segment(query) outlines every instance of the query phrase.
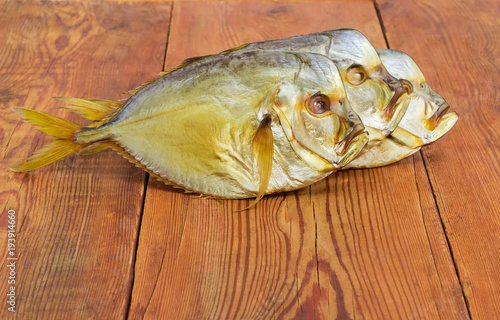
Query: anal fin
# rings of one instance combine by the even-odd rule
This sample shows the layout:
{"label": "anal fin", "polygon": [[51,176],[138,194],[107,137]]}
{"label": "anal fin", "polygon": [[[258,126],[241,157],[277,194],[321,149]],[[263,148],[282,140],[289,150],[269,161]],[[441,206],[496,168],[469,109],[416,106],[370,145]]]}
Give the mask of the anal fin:
{"label": "anal fin", "polygon": [[112,149],[114,145],[114,143],[108,140],[103,140],[105,141],[98,141],[92,144],[78,152],[78,155],[90,155],[104,151],[108,149]]}

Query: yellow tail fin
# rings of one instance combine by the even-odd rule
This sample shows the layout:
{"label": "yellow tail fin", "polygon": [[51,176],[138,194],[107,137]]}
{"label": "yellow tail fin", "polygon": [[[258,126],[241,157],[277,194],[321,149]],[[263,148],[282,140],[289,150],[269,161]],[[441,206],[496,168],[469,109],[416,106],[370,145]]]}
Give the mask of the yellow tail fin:
{"label": "yellow tail fin", "polygon": [[[83,128],[81,125],[37,111],[20,108],[13,108],[12,110],[21,116],[27,123],[41,127],[39,130],[58,139],[39,150],[24,162],[11,170],[18,172],[33,170],[64,158],[74,153],[85,154],[93,154],[107,149],[111,147],[110,142],[102,141],[87,143],[75,140],[75,133]],[[123,102],[99,99],[83,99],[67,97],[54,97],[54,99],[68,104],[65,108],[82,115],[82,117],[95,121],[90,127],[98,126],[106,122],[123,104]]]}
{"label": "yellow tail fin", "polygon": [[30,171],[44,166],[54,162],[62,159],[83,149],[87,145],[81,145],[68,140],[58,139],[38,150],[34,155],[30,157],[23,163],[11,169],[13,171],[17,172],[21,172]]}
{"label": "yellow tail fin", "polygon": [[78,143],[74,141],[74,133],[82,127],[81,125],[62,119],[37,111],[20,108],[13,108],[13,110],[26,120],[25,122],[42,127],[39,130],[58,139],[38,150],[34,155],[30,157],[23,163],[11,169],[17,172],[29,171],[36,169],[62,159],[87,147],[89,144]]}
{"label": "yellow tail fin", "polygon": [[27,123],[38,126],[43,127],[39,129],[39,130],[51,136],[61,139],[69,140],[73,139],[74,132],[82,128],[82,126],[72,122],[34,110],[30,110],[22,108],[12,108],[12,110],[22,117]]}

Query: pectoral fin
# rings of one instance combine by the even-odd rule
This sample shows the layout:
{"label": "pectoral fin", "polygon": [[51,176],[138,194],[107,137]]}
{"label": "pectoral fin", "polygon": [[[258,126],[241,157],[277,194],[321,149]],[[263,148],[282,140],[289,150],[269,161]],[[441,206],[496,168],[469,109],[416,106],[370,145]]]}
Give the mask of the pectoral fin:
{"label": "pectoral fin", "polygon": [[271,117],[268,113],[260,123],[252,143],[253,154],[257,162],[259,177],[259,188],[257,196],[255,200],[247,209],[254,207],[262,198],[265,194],[267,190],[272,170],[273,154],[274,149],[273,144],[273,137],[271,125],[272,123]]}

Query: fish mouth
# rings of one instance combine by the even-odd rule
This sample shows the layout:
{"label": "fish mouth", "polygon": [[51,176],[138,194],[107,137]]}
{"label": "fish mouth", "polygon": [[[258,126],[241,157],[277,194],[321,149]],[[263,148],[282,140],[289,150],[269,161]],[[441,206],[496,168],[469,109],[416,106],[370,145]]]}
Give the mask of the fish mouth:
{"label": "fish mouth", "polygon": [[365,147],[367,144],[369,139],[368,136],[368,132],[364,131],[359,132],[357,129],[356,133],[349,137],[346,149],[344,151],[340,160],[338,164],[339,167],[344,167],[357,157]]}
{"label": "fish mouth", "polygon": [[443,117],[447,113],[450,108],[450,106],[446,103],[442,103],[436,111],[426,122],[426,127],[431,131],[435,129],[438,125]]}
{"label": "fish mouth", "polygon": [[365,128],[362,123],[357,123],[353,128],[342,140],[335,144],[334,151],[341,156],[345,155],[346,151],[350,149],[350,146],[355,138],[363,133]]}
{"label": "fish mouth", "polygon": [[450,109],[448,105],[439,107],[435,114],[434,114],[427,120],[417,127],[413,127],[399,126],[388,136],[400,144],[413,149],[418,148],[424,145],[427,145],[439,139],[445,134],[454,126],[458,119],[456,112],[446,112]]}
{"label": "fish mouth", "polygon": [[384,110],[387,120],[392,119],[396,111],[401,104],[402,103],[398,103],[400,99],[405,93],[409,94],[413,91],[413,87],[410,81],[404,79],[400,80],[391,75],[382,65],[379,75],[384,82],[386,83],[390,90],[394,93],[391,99],[387,105]]}
{"label": "fish mouth", "polygon": [[389,86],[389,87],[394,93],[391,99],[386,107],[384,111],[385,115],[388,120],[392,119],[396,111],[398,106],[402,104],[398,103],[400,102],[400,98],[406,93],[408,93],[408,89],[402,85],[400,81],[393,79],[395,80],[389,79],[391,80],[384,79]]}

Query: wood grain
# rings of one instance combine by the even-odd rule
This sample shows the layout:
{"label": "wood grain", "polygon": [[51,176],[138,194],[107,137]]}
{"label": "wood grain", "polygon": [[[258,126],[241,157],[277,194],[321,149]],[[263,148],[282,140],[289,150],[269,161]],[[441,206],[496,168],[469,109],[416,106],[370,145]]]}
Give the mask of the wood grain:
{"label": "wood grain", "polygon": [[439,142],[423,150],[424,159],[442,220],[446,230],[471,315],[474,319],[488,319],[500,314],[500,280],[498,276],[500,261],[500,203],[497,198],[500,193],[500,148],[499,144],[500,120],[500,25],[498,17],[498,4],[493,1],[470,2],[466,1],[396,1],[382,0],[379,7],[387,30],[387,37],[391,47],[406,51],[416,59],[430,84],[443,95],[460,116],[456,126]]}
{"label": "wood grain", "polygon": [[[266,197],[255,209],[243,212],[234,211],[248,206],[248,201],[217,201],[184,194],[155,181],[149,182],[140,234],[130,312],[130,318],[239,319],[296,318],[341,319],[368,318],[376,319],[419,318],[467,319],[468,315],[441,226],[423,165],[418,156],[384,168],[341,172],[300,191]],[[385,42],[373,3],[323,2],[314,3],[224,2],[175,2],[166,60],[167,67],[173,67],[187,57],[218,52],[243,43],[345,27],[353,27],[363,31],[376,46],[384,48]]]}
{"label": "wood grain", "polygon": [[[16,317],[24,319],[61,319],[118,318],[126,315],[133,277],[133,265],[146,175],[112,152],[86,157],[72,157],[31,173],[19,174],[7,170],[51,139],[20,121],[9,107],[20,106],[75,120],[79,118],[55,107],[61,106],[48,99],[53,96],[97,97],[115,99],[125,97],[120,93],[135,87],[162,69],[170,12],[170,4],[126,4],[63,2],[59,3],[2,1],[0,5],[0,47],[0,114],[0,143],[2,152],[0,197],[1,209],[1,244],[6,242],[7,210],[15,210],[17,214],[16,271]],[[6,250],[1,249],[0,294],[4,300],[8,291]],[[8,311],[4,302],[0,311],[0,318],[6,319],[15,315]]]}

